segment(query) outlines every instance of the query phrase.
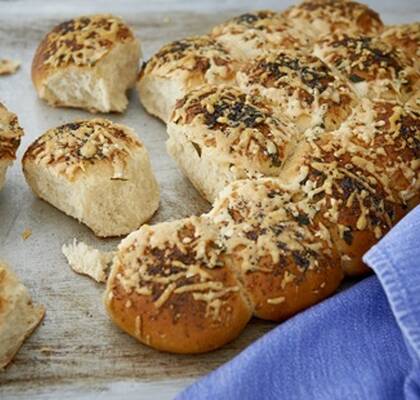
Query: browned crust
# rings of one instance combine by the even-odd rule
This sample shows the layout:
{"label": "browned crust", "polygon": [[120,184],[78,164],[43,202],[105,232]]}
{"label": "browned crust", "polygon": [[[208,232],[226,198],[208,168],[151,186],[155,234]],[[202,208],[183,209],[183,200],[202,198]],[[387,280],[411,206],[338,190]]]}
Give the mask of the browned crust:
{"label": "browned crust", "polygon": [[284,12],[284,16],[292,21],[299,20],[308,27],[310,32],[310,26],[316,20],[321,20],[328,25],[328,30],[322,33],[326,34],[334,33],[339,31],[346,32],[351,32],[369,35],[381,33],[383,25],[378,13],[363,4],[354,1],[340,0],[306,0],[299,4],[291,7]]}
{"label": "browned crust", "polygon": [[125,331],[144,343],[159,350],[180,353],[198,353],[212,350],[237,337],[252,316],[252,309],[244,295],[241,285],[233,271],[227,267],[224,255],[224,248],[219,245],[218,238],[211,231],[207,234],[203,232],[210,229],[197,218],[159,225],[156,230],[146,226],[136,232],[134,242],[130,237],[124,241],[114,262],[112,274],[108,281],[105,302],[112,319]]}
{"label": "browned crust", "polygon": [[[300,52],[287,50],[278,50],[263,55],[243,66],[239,76],[243,77],[244,81],[241,86],[247,90],[264,96],[260,89],[269,89],[272,96],[266,98],[287,115],[288,109],[287,100],[291,98],[298,100],[300,114],[295,110],[297,118],[310,118],[313,113],[318,111],[323,116],[317,123],[321,128],[329,130],[339,127],[344,120],[349,116],[353,108],[357,104],[357,100],[349,86],[338,78],[328,66],[317,57]],[[281,93],[281,101],[277,100],[273,93]],[[293,122],[298,123],[293,116],[289,115]]]}
{"label": "browned crust", "polygon": [[37,139],[29,146],[24,155],[22,161],[24,169],[26,164],[30,162],[36,165],[51,168],[69,179],[73,179],[84,172],[89,166],[99,162],[125,162],[132,149],[143,147],[142,143],[130,132],[123,125],[115,124],[108,120],[100,118],[95,119],[75,121],[49,130]]}
{"label": "browned crust", "polygon": [[414,22],[414,23],[390,26],[386,26],[380,37],[383,41],[391,45],[392,47],[400,49],[405,52],[406,56],[414,60],[419,64],[420,62],[420,22]]}
{"label": "browned crust", "polygon": [[[403,102],[417,89],[420,76],[414,67],[413,61],[406,57],[402,51],[376,38],[364,36],[350,36],[346,34],[339,34],[320,40],[317,44],[321,54],[321,58],[329,65],[334,68],[346,79],[355,84],[364,82],[370,87],[366,96],[372,98],[395,99]],[[388,82],[386,86],[381,85],[381,81]]]}
{"label": "browned crust", "polygon": [[101,15],[83,16],[66,21],[54,27],[43,39],[37,49],[33,59],[31,72],[34,85],[39,90],[44,79],[53,72],[70,66],[84,68],[92,68],[118,44],[135,40],[134,32],[119,18],[111,15],[105,14]]}
{"label": "browned crust", "polygon": [[198,89],[190,92],[177,102],[170,122],[179,126],[203,126],[203,137],[197,138],[199,146],[218,148],[223,156],[231,158],[233,163],[241,163],[237,160],[247,160],[253,169],[264,171],[269,174],[278,170],[284,160],[286,146],[296,132],[286,117],[280,120],[280,116],[275,116],[272,108],[263,98],[249,95],[234,87],[226,86],[205,85]]}

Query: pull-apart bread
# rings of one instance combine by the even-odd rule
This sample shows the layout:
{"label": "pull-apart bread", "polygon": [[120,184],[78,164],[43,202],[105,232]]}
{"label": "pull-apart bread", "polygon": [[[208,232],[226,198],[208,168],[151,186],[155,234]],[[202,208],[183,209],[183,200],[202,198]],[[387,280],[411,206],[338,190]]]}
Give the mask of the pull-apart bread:
{"label": "pull-apart bread", "polygon": [[[106,306],[111,317],[121,328],[141,341],[157,349],[182,353],[206,351],[220,346],[237,336],[251,316],[280,321],[324,299],[337,289],[346,275],[360,275],[368,271],[361,256],[403,216],[420,202],[420,128],[418,50],[418,24],[385,28],[377,14],[364,5],[350,1],[312,0],[290,8],[283,13],[259,12],[235,18],[215,28],[211,36],[229,52],[236,75],[236,81],[218,83],[201,80],[177,99],[169,98],[173,108],[168,121],[168,150],[194,185],[213,205],[211,211],[201,216],[143,227],[121,243],[114,259],[105,297]],[[166,102],[164,88],[146,66],[139,79],[157,83],[155,104]],[[165,60],[161,58],[160,69],[165,70]],[[175,64],[169,58],[166,69]],[[147,109],[148,97],[141,98]],[[184,71],[186,80],[192,72]],[[191,48],[190,57],[198,51]]]}
{"label": "pull-apart bread", "polygon": [[32,79],[39,96],[53,106],[82,108],[92,112],[122,112],[126,109],[128,102],[126,95],[126,91],[135,84],[141,52],[140,45],[133,32],[120,18],[110,15],[95,15],[76,18],[62,23],[56,27],[44,37],[35,54],[32,66]]}
{"label": "pull-apart bread", "polygon": [[10,268],[0,261],[0,370],[6,367],[11,361],[22,345],[24,341],[35,329],[43,318],[45,313],[45,308],[40,305],[34,305],[28,291]]}
{"label": "pull-apart bread", "polygon": [[27,150],[23,158],[23,170],[28,183],[36,195],[91,228],[98,237],[120,236],[127,234],[136,229],[153,215],[159,204],[159,189],[151,168],[148,154],[144,146],[131,129],[104,119],[95,119],[69,123],[50,130],[37,139]]}
{"label": "pull-apart bread", "polygon": [[208,36],[199,36],[172,42],[161,49],[148,61],[143,65],[137,83],[137,87],[142,103],[148,112],[167,122],[177,99],[181,98],[192,89],[203,84],[220,84],[234,82],[237,64],[224,46]]}
{"label": "pull-apart bread", "polygon": [[12,164],[16,157],[16,151],[20,143],[21,138],[23,135],[23,130],[19,125],[18,120],[16,115],[8,111],[4,105],[0,102],[0,191],[4,185],[5,181],[7,168]]}

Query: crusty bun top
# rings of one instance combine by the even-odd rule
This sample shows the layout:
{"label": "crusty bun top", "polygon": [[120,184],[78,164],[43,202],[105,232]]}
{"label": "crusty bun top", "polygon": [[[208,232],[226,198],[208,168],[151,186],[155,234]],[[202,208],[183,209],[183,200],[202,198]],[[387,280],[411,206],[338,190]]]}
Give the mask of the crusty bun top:
{"label": "crusty bun top", "polygon": [[333,152],[338,155],[348,152],[351,158],[351,162],[364,171],[366,175],[370,174],[380,181],[388,199],[398,203],[407,204],[412,198],[419,197],[420,181],[420,110],[416,110],[390,102],[377,100],[373,102],[365,100],[355,109],[354,114],[333,135],[334,137],[328,145],[329,136],[324,142],[323,148]]}
{"label": "crusty bun top", "polygon": [[364,36],[350,36],[346,34],[339,34],[320,40],[315,47],[315,54],[321,58],[328,64],[335,68],[346,78],[351,81],[359,95],[374,98],[383,98],[405,100],[413,93],[418,85],[420,75],[414,68],[413,61],[407,58],[403,52],[375,38]]}
{"label": "crusty bun top", "polygon": [[288,23],[287,19],[282,17],[281,14],[267,10],[263,10],[244,14],[233,18],[213,28],[211,35],[222,42],[229,38],[231,47],[239,46],[243,43],[249,42],[253,42],[253,47],[262,51],[272,48],[290,48],[301,49],[307,46],[309,43],[307,36]]}
{"label": "crusty bun top", "polygon": [[84,16],[69,20],[60,24],[44,37],[37,50],[34,59],[32,67],[32,74],[34,81],[38,75],[44,72],[69,66],[86,67],[93,67],[118,44],[135,40],[135,37],[131,29],[118,17],[110,15],[93,15],[91,16]]}
{"label": "crusty bun top", "polygon": [[244,66],[238,74],[238,79],[240,86],[248,91],[253,91],[267,97],[282,109],[297,125],[306,125],[298,120],[304,115],[308,118],[312,119],[315,125],[320,125],[328,129],[338,127],[345,117],[349,115],[356,101],[352,91],[346,83],[333,74],[332,70],[323,62],[319,58],[299,52],[287,50],[277,50],[262,55]]}
{"label": "crusty bun top", "polygon": [[75,179],[92,165],[101,162],[106,162],[114,167],[114,179],[121,178],[125,161],[132,150],[142,147],[142,143],[137,138],[133,132],[128,128],[105,119],[98,119],[87,120],[69,123],[49,130],[32,144],[25,153],[23,161],[25,163],[29,161],[52,168],[57,173],[71,180]]}
{"label": "crusty bun top", "polygon": [[354,1],[342,0],[307,0],[299,4],[291,7],[284,12],[284,16],[289,20],[291,24],[302,30],[307,34],[316,37],[323,34],[328,34],[340,31],[350,33],[371,34],[375,34],[379,32],[383,29],[383,24],[378,14],[374,11],[365,5]]}
{"label": "crusty bun top", "polygon": [[18,125],[18,119],[16,115],[8,111],[4,105],[0,102],[0,160],[5,159],[14,160],[16,155],[16,151],[20,143],[21,137],[23,136],[23,132],[22,128]]}
{"label": "crusty bun top", "polygon": [[192,74],[195,72],[202,75],[214,74],[219,75],[223,78],[234,78],[232,66],[235,63],[228,51],[219,43],[207,36],[196,36],[180,40],[174,41],[163,47],[148,61],[144,64],[141,72],[139,78],[140,79],[146,74],[154,73],[165,77],[172,73],[184,70]]}
{"label": "crusty bun top", "polygon": [[419,64],[420,62],[420,22],[414,22],[414,23],[391,26],[387,26],[384,30],[381,36],[381,40],[385,41],[392,46],[400,49],[405,52],[407,56],[414,60]]}
{"label": "crusty bun top", "polygon": [[288,142],[297,134],[294,128],[286,117],[273,115],[273,109],[264,99],[246,94],[242,91],[236,88],[228,86],[216,86],[206,85],[189,93],[177,102],[171,119],[171,123],[179,126],[198,127],[198,131],[192,130],[189,134],[185,128],[185,133],[191,135],[190,139],[199,146],[214,150],[214,157],[218,158],[221,163],[230,162],[234,166],[239,164],[248,171],[257,171],[268,175],[277,173],[285,157],[285,148]]}

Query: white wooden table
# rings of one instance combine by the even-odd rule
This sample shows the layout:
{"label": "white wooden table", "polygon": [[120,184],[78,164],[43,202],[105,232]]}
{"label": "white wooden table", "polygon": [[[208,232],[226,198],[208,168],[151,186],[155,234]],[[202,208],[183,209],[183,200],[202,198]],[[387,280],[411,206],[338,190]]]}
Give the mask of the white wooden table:
{"label": "white wooden table", "polygon": [[[46,305],[47,315],[39,329],[25,344],[10,367],[0,374],[0,399],[121,399],[171,399],[176,393],[195,379],[209,372],[228,360],[274,325],[264,321],[253,321],[236,341],[213,353],[196,356],[181,356],[159,353],[140,344],[116,328],[106,317],[101,299],[103,287],[73,273],[66,264],[60,250],[61,246],[76,237],[99,248],[110,249],[117,245],[118,240],[99,240],[86,228],[47,204],[33,197],[25,183],[21,172],[20,159],[27,146],[46,129],[74,119],[90,117],[88,113],[77,110],[52,109],[37,99],[30,80],[30,65],[34,51],[42,36],[53,26],[66,18],[89,13],[108,12],[120,15],[133,27],[141,41],[146,58],[168,41],[194,34],[205,33],[215,24],[236,14],[253,9],[270,8],[280,10],[289,5],[291,1],[277,0],[264,1],[254,0],[217,2],[208,0],[136,1],[91,1],[77,0],[57,2],[49,0],[0,0],[0,56],[20,60],[23,65],[16,75],[0,78],[0,100],[18,115],[25,134],[15,165],[9,172],[6,186],[0,193],[0,257],[12,265],[30,290],[35,300]],[[124,123],[134,128],[150,152],[153,166],[161,187],[162,197],[160,210],[151,222],[157,222],[201,213],[209,207],[177,169],[165,151],[166,134],[164,125],[144,112],[133,92],[129,109],[124,115],[109,115],[112,120]],[[387,1],[376,0],[367,2],[380,13],[385,22],[392,23],[418,20],[420,15],[420,2],[415,0]],[[26,228],[32,230],[32,236],[24,241],[21,234]]]}

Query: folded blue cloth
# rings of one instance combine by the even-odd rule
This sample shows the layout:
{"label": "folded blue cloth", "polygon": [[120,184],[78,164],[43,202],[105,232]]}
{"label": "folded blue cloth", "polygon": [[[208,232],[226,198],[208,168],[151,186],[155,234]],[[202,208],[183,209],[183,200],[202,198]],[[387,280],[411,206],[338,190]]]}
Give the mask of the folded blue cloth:
{"label": "folded blue cloth", "polygon": [[227,399],[231,400],[262,399],[365,399],[373,400],[420,399],[420,205],[408,215],[365,255],[364,260],[378,275],[370,277],[318,305],[311,308],[280,325],[250,346],[232,360],[192,385],[179,395],[177,399]]}

